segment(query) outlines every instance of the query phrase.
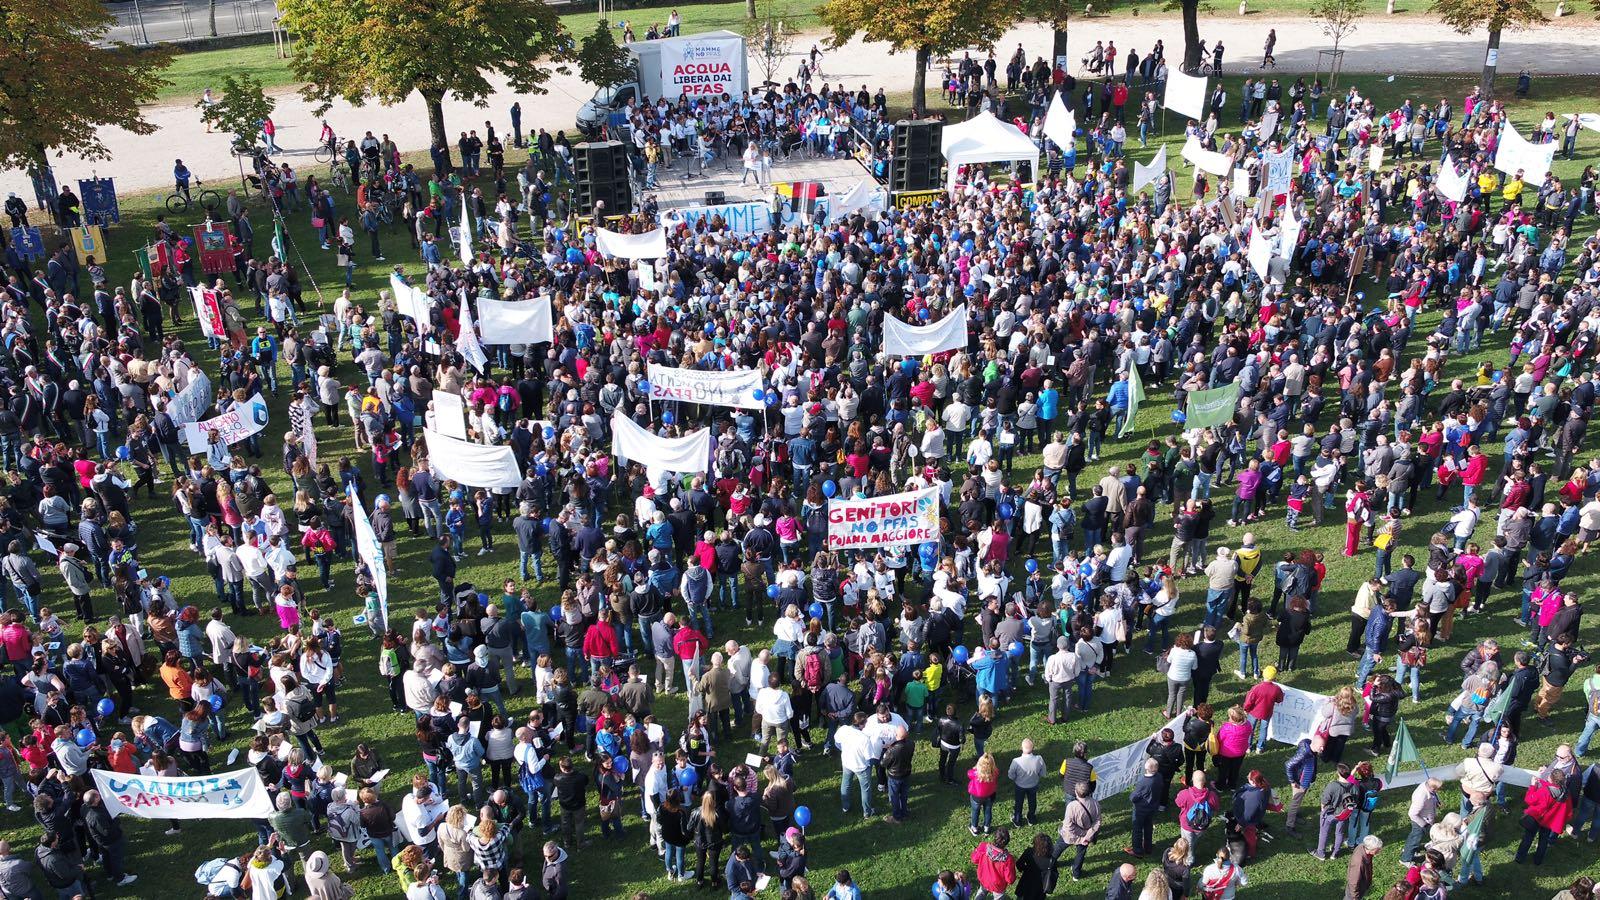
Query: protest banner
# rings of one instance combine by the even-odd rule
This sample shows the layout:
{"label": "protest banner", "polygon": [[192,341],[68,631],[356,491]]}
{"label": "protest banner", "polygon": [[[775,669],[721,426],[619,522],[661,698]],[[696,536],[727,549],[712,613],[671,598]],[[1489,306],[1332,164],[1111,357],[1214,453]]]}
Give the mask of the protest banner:
{"label": "protest banner", "polygon": [[1202,121],[1206,118],[1206,102],[1208,79],[1203,76],[1191,76],[1173,68],[1169,73],[1162,104],[1168,109],[1190,118]]}
{"label": "protest banner", "polygon": [[1513,176],[1520,172],[1524,183],[1530,186],[1537,186],[1542,183],[1553,162],[1554,155],[1559,145],[1555,142],[1540,144],[1531,143],[1520,135],[1512,124],[1507,123],[1502,130],[1493,163],[1494,167],[1508,176]]}
{"label": "protest banner", "polygon": [[463,398],[458,394],[446,391],[435,391],[432,396],[434,419],[433,427],[445,435],[462,440],[468,440],[465,418],[465,407]]}
{"label": "protest banner", "polygon": [[1073,137],[1077,128],[1074,114],[1065,106],[1061,91],[1054,91],[1042,129],[1044,136],[1064,152],[1073,146]]}
{"label": "protest banner", "polygon": [[612,419],[613,455],[622,459],[643,464],[648,468],[664,472],[701,473],[707,471],[711,452],[711,429],[705,428],[679,438],[663,438],[638,425],[625,415],[619,407]]}
{"label": "protest banner", "polygon": [[1454,202],[1459,203],[1463,201],[1469,188],[1468,180],[1460,171],[1448,153],[1440,164],[1435,187],[1441,195]]}
{"label": "protest banner", "polygon": [[389,620],[388,609],[387,575],[384,550],[375,533],[369,516],[352,484],[347,489],[351,507],[355,536],[355,548],[360,559],[368,568],[374,589],[377,594],[382,623],[372,623],[381,630]]}
{"label": "protest banner", "polygon": [[1147,757],[1146,748],[1150,740],[1158,736],[1163,729],[1170,728],[1181,742],[1182,736],[1182,724],[1187,715],[1185,711],[1142,739],[1089,760],[1096,774],[1095,793],[1102,803],[1108,798],[1130,788],[1142,774],[1144,761]]}
{"label": "protest banner", "polygon": [[883,325],[883,352],[891,356],[920,356],[947,350],[966,348],[968,323],[967,306],[963,304],[939,321],[930,325],[916,326],[905,324],[891,315],[885,315]]}
{"label": "protest banner", "polygon": [[940,540],[940,494],[937,486],[922,490],[881,496],[862,500],[831,499],[828,504],[828,545],[830,550],[872,547],[890,547]]}
{"label": "protest banner", "polygon": [[1266,181],[1267,193],[1274,197],[1288,193],[1292,179],[1293,155],[1286,151],[1267,154],[1265,159],[1267,176]]}
{"label": "protest banner", "polygon": [[204,776],[164,776],[130,775],[98,769],[90,770],[107,811],[114,817],[124,815],[148,819],[264,819],[274,812],[274,806],[255,768]]}
{"label": "protest banner", "polygon": [[439,475],[466,485],[491,489],[497,488],[514,489],[521,483],[521,473],[512,447],[508,445],[484,445],[453,438],[438,431],[425,428],[424,434],[428,451],[428,463]]}
{"label": "protest banner", "polygon": [[1229,154],[1204,149],[1197,138],[1191,136],[1182,149],[1180,156],[1198,168],[1213,175],[1220,176],[1228,175],[1233,167],[1233,157]]}
{"label": "protest banner", "polygon": [[653,363],[648,366],[649,393],[651,401],[673,401],[760,410],[765,409],[762,374],[754,370],[724,371],[709,371],[670,367]]}
{"label": "protest banner", "polygon": [[219,445],[230,446],[247,439],[263,430],[269,419],[268,407],[261,394],[257,393],[244,403],[236,404],[224,412],[203,422],[190,422],[184,426],[186,441],[192,454],[205,454],[212,445],[211,435],[216,433]]}
{"label": "protest banner", "polygon": [[483,343],[493,345],[553,343],[553,324],[550,299],[542,295],[521,301],[501,301],[484,298],[477,299],[479,329]]}
{"label": "protest banner", "polygon": [[208,376],[197,368],[192,371],[192,376],[188,385],[168,401],[166,410],[174,426],[181,427],[198,421],[213,402],[212,384]]}
{"label": "protest banner", "polygon": [[744,80],[745,46],[743,38],[723,31],[663,41],[659,52],[661,96],[675,103],[681,95],[692,98],[736,94]]}
{"label": "protest banner", "polygon": [[1301,740],[1311,736],[1315,721],[1329,697],[1280,684],[1285,697],[1275,708],[1268,726],[1268,739],[1295,746]]}
{"label": "protest banner", "polygon": [[1135,194],[1164,174],[1167,169],[1167,145],[1162,145],[1148,166],[1136,162],[1134,174],[1130,192]]}
{"label": "protest banner", "polygon": [[480,374],[485,372],[488,359],[479,339],[471,311],[466,302],[466,289],[461,290],[461,300],[459,328],[455,343],[455,348]]}
{"label": "protest banner", "polygon": [[658,227],[652,231],[641,234],[620,233],[599,228],[595,229],[596,248],[605,256],[633,259],[659,259],[667,256],[666,230]]}
{"label": "protest banner", "polygon": [[1238,399],[1240,385],[1236,382],[1215,389],[1191,392],[1188,396],[1185,411],[1186,427],[1192,429],[1210,427],[1225,424],[1232,419]]}

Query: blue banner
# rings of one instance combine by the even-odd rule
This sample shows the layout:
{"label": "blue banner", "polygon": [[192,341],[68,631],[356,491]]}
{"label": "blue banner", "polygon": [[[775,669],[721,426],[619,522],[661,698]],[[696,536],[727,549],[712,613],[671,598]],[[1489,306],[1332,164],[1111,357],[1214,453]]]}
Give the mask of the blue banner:
{"label": "blue banner", "polygon": [[13,227],[11,231],[11,240],[19,255],[28,260],[42,259],[45,255],[45,248],[40,229],[36,227]]}
{"label": "blue banner", "polygon": [[112,177],[111,178],[79,179],[78,184],[82,211],[85,224],[94,225],[120,224],[120,210]]}

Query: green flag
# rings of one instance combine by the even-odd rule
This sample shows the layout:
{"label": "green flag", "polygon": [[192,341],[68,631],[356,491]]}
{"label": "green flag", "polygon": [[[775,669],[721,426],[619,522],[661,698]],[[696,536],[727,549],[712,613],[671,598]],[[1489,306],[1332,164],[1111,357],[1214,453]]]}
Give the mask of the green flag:
{"label": "green flag", "polygon": [[148,281],[153,280],[153,274],[151,264],[149,247],[147,246],[138,248],[134,252],[138,266],[144,279]]}
{"label": "green flag", "polygon": [[1460,848],[1459,860],[1462,872],[1468,871],[1475,859],[1481,852],[1482,833],[1490,811],[1489,806],[1471,812],[1467,820],[1467,825]]}
{"label": "green flag", "polygon": [[1404,719],[1399,719],[1396,724],[1396,728],[1392,741],[1385,781],[1392,782],[1395,778],[1401,765],[1407,763],[1414,763],[1426,769]]}
{"label": "green flag", "polygon": [[1125,418],[1116,436],[1119,439],[1132,430],[1140,404],[1146,397],[1137,365],[1133,365],[1130,369],[1129,380],[1129,404]]}
{"label": "green flag", "polygon": [[1481,716],[1481,721],[1489,723],[1498,723],[1504,716],[1512,698],[1512,693],[1508,690],[1504,690],[1486,706]]}
{"label": "green flag", "polygon": [[1191,429],[1217,426],[1225,424],[1231,420],[1237,407],[1240,385],[1236,382],[1225,386],[1209,390],[1191,392],[1187,399],[1185,414],[1185,427]]}
{"label": "green flag", "polygon": [[274,234],[272,240],[272,246],[274,255],[281,261],[287,261],[286,246],[281,218],[275,218],[274,223]]}

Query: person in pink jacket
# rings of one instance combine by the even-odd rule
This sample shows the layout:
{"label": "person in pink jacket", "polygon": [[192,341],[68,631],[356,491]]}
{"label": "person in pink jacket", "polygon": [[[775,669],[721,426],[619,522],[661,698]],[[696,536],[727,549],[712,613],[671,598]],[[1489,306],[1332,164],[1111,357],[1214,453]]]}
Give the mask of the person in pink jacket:
{"label": "person in pink jacket", "polygon": [[1229,793],[1239,786],[1239,776],[1244,758],[1249,749],[1252,735],[1252,727],[1242,706],[1233,706],[1228,710],[1226,720],[1216,728],[1217,744],[1215,762],[1217,769],[1216,789]]}
{"label": "person in pink jacket", "polygon": [[1174,802],[1178,810],[1181,836],[1186,839],[1188,846],[1185,863],[1192,866],[1194,859],[1194,850],[1202,833],[1220,816],[1219,798],[1217,793],[1209,787],[1204,769],[1197,769],[1191,774],[1190,785],[1178,794]]}

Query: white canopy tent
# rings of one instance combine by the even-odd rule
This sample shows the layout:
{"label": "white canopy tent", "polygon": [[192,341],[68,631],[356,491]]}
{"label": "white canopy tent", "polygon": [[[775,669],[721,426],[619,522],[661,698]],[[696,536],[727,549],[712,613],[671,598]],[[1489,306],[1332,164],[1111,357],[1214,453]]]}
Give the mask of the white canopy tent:
{"label": "white canopy tent", "polygon": [[1037,167],[1039,147],[1016,126],[1000,121],[991,113],[986,111],[963,123],[945,126],[942,132],[941,151],[947,161],[947,185],[953,188],[957,166],[983,163],[1028,161]]}

